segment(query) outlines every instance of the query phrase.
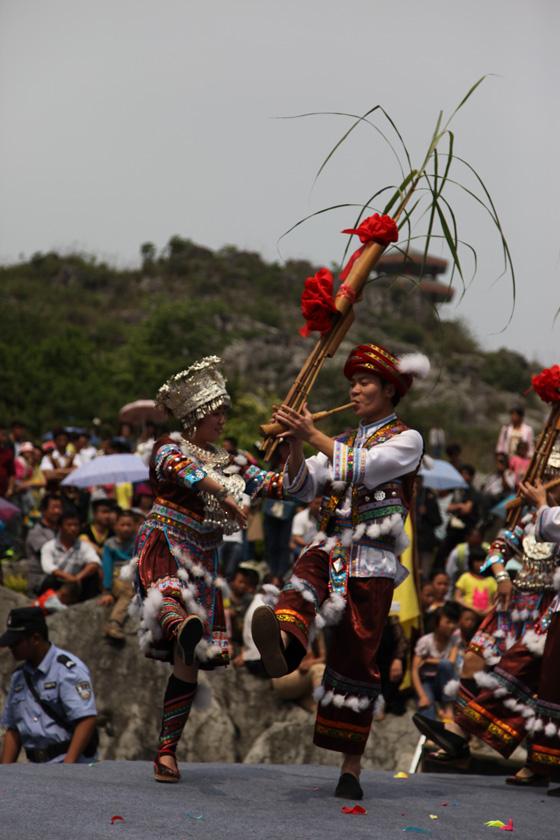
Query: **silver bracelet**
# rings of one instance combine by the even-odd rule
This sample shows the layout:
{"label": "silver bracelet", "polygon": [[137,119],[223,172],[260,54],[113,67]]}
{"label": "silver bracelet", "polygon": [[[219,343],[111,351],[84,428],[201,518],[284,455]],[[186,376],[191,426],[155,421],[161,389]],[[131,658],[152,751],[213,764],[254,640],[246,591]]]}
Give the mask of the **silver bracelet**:
{"label": "silver bracelet", "polygon": [[508,572],[504,570],[502,570],[495,575],[495,579],[496,583],[499,583],[506,580],[508,581],[510,580],[510,576]]}
{"label": "silver bracelet", "polygon": [[229,494],[229,492],[225,486],[221,486],[223,487],[218,491],[214,493],[213,494],[216,499],[220,504],[226,499]]}

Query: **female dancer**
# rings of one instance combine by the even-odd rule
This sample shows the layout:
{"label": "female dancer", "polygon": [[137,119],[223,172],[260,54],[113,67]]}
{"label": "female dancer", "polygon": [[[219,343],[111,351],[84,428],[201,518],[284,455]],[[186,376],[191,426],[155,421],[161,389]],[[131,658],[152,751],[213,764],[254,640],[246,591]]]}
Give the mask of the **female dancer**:
{"label": "female dancer", "polygon": [[136,553],[126,576],[136,578],[138,593],[136,597],[141,627],[141,646],[148,656],[174,663],[165,694],[158,752],[154,764],[154,777],[157,782],[177,782],[180,778],[175,752],[196,694],[198,667],[209,669],[229,663],[228,644],[221,588],[224,583],[217,575],[217,549],[224,535],[246,525],[246,515],[240,506],[245,484],[240,476],[223,474],[229,462],[229,454],[215,443],[221,436],[227,410],[231,405],[218,357],[207,357],[169,380],[159,391],[156,400],[183,424],[184,432],[179,444],[166,434],[155,442],[150,461],[150,481],[154,497],[153,507],[137,538]]}

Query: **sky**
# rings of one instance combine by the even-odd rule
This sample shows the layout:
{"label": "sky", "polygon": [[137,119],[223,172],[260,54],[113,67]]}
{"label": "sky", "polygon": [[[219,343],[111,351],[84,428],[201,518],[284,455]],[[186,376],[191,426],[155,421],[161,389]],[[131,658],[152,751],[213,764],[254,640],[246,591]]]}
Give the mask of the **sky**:
{"label": "sky", "polygon": [[[347,239],[340,231],[355,224],[354,207],[318,215],[282,239],[282,235],[304,217],[335,204],[361,204],[381,188],[400,182],[400,171],[390,147],[367,124],[351,134],[314,182],[322,161],[352,123],[350,118],[332,115],[285,119],[310,112],[362,114],[379,104],[397,125],[416,167],[421,163],[441,109],[447,119],[476,80],[490,74],[450,124],[455,136],[454,152],[474,167],[490,193],[511,251],[517,288],[514,313],[511,277],[501,278],[503,256],[496,229],[479,205],[458,189],[448,191],[461,236],[477,250],[477,274],[465,293],[443,308],[443,317],[462,317],[487,351],[507,346],[546,366],[560,362],[560,319],[553,321],[560,304],[560,241],[558,229],[560,102],[559,3],[555,0],[308,0],[214,0],[210,3],[167,0],[1,0],[0,11],[0,264],[16,263],[38,251],[85,252],[119,267],[138,266],[140,245],[149,240],[160,250],[176,234],[213,249],[227,245],[258,252],[267,260],[306,259],[319,266],[341,261]],[[473,261],[463,248],[466,277],[469,282]],[[452,173],[472,188],[475,183],[459,168]],[[436,256],[449,256],[439,241],[430,250]],[[415,235],[422,235],[424,220],[415,218]]]}

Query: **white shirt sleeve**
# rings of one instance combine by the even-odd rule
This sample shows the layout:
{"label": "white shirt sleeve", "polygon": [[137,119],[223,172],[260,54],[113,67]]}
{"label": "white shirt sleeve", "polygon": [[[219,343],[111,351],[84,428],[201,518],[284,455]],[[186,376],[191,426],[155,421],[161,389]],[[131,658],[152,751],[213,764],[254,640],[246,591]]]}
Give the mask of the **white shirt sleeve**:
{"label": "white shirt sleeve", "polygon": [[84,559],[84,565],[94,562],[98,565],[102,565],[101,559],[94,548],[88,541],[82,540],[80,542],[81,548],[81,552]]}
{"label": "white shirt sleeve", "polygon": [[364,485],[370,489],[412,472],[417,468],[422,454],[423,444],[420,434],[414,430],[406,430],[379,444],[370,448],[356,446],[352,447],[335,441],[333,476],[334,481],[343,481]]}
{"label": "white shirt sleeve", "polygon": [[48,541],[42,546],[40,554],[42,570],[47,574],[50,574],[57,568],[55,560],[55,547],[56,543],[54,539]]}

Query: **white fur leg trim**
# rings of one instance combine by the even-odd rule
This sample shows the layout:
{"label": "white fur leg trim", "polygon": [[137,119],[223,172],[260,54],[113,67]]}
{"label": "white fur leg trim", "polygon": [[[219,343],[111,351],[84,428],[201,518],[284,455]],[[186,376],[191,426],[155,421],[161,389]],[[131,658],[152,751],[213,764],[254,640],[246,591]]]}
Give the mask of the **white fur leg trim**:
{"label": "white fur leg trim", "polygon": [[320,630],[324,628],[326,626],[326,622],[322,615],[318,614],[315,619],[314,624],[314,626],[316,630]]}
{"label": "white fur leg trim", "polygon": [[340,542],[343,547],[349,547],[351,544],[353,536],[352,529],[348,528],[343,530],[343,532],[340,538]]}
{"label": "white fur leg trim", "polygon": [[137,565],[138,557],[135,556],[127,563],[122,566],[120,572],[120,579],[125,580],[132,582],[136,580],[137,570]]}
{"label": "white fur leg trim", "polygon": [[514,633],[508,633],[505,643],[506,650],[509,650],[516,642],[517,640]]}
{"label": "white fur leg trim", "polygon": [[384,696],[381,693],[376,699],[374,704],[373,713],[373,717],[379,716],[384,710],[386,703]]}
{"label": "white fur leg trim", "polygon": [[332,703],[335,707],[340,708],[344,706],[345,704],[345,699],[343,695],[335,694],[333,696]]}
{"label": "white fur leg trim", "polygon": [[493,675],[488,673],[484,671],[479,671],[474,674],[474,678],[478,686],[485,688],[491,689],[495,689],[499,687],[499,683],[497,679]]}
{"label": "white fur leg trim", "polygon": [[304,592],[304,585],[301,579],[296,576],[297,575],[293,575],[290,579],[290,583],[296,592]]}
{"label": "white fur leg trim", "polygon": [[207,709],[211,705],[212,693],[209,687],[199,683],[196,692],[193,702],[193,707],[200,711]]}
{"label": "white fur leg trim", "polygon": [[530,650],[533,655],[538,656],[543,656],[546,639],[546,634],[537,634],[532,628],[525,633],[522,639],[523,644]]}
{"label": "white fur leg trim", "polygon": [[457,696],[460,683],[458,679],[452,679],[447,682],[443,688],[443,692],[447,697],[456,698]]}
{"label": "white fur leg trim", "polygon": [[319,614],[323,619],[327,625],[334,625],[339,622],[346,607],[346,602],[344,598],[337,593],[331,593],[330,597],[323,603]]}
{"label": "white fur leg trim", "polygon": [[275,606],[278,600],[280,593],[280,589],[273,584],[264,584],[262,588],[262,596],[264,604],[271,607]]}
{"label": "white fur leg trim", "polygon": [[354,530],[353,537],[354,541],[359,541],[363,537],[366,530],[366,523],[360,523]]}
{"label": "white fur leg trim", "polygon": [[139,617],[141,610],[141,601],[140,597],[137,593],[132,599],[128,607],[127,612],[130,617]]}
{"label": "white fur leg trim", "polygon": [[525,608],[520,611],[519,616],[522,621],[527,621],[528,617],[529,619],[530,614],[529,609]]}
{"label": "white fur leg trim", "polygon": [[494,691],[494,696],[497,698],[501,698],[507,696],[508,692],[508,691],[505,687],[501,686]]}
{"label": "white fur leg trim", "polygon": [[533,731],[534,733],[538,732],[542,730],[544,725],[542,720],[541,718],[537,718],[534,723],[533,727]]}
{"label": "white fur leg trim", "polygon": [[323,699],[323,698],[325,694],[325,688],[323,684],[320,684],[314,689],[313,694],[313,699],[317,702],[318,702]]}
{"label": "white fur leg trim", "polygon": [[520,620],[520,614],[519,609],[515,608],[511,610],[511,617],[512,621],[517,622]]}
{"label": "white fur leg trim", "polygon": [[496,630],[493,635],[494,635],[494,638],[499,639],[504,638],[505,636],[505,632],[502,630]]}
{"label": "white fur leg trim", "polygon": [[332,690],[328,690],[330,691],[325,691],[325,692],[321,700],[321,705],[325,706],[329,705],[332,701],[334,694]]}
{"label": "white fur leg trim", "polygon": [[315,602],[315,598],[312,592],[308,590],[304,590],[303,593],[303,599],[308,601],[309,602],[313,603]]}
{"label": "white fur leg trim", "polygon": [[555,737],[556,736],[558,731],[556,726],[551,722],[549,722],[544,728],[544,733],[546,737],[551,738]]}
{"label": "white fur leg trim", "polygon": [[522,717],[526,719],[533,718],[534,716],[534,711],[531,707],[527,706],[521,711],[521,713]]}
{"label": "white fur leg trim", "polygon": [[555,571],[553,577],[553,585],[555,590],[560,590],[560,567],[558,567]]}
{"label": "white fur leg trim", "polygon": [[159,589],[152,587],[148,592],[146,597],[143,602],[143,608],[141,612],[142,619],[141,622],[152,634],[152,640],[158,640],[162,638],[162,631],[158,621],[158,617],[163,603],[163,596]]}

